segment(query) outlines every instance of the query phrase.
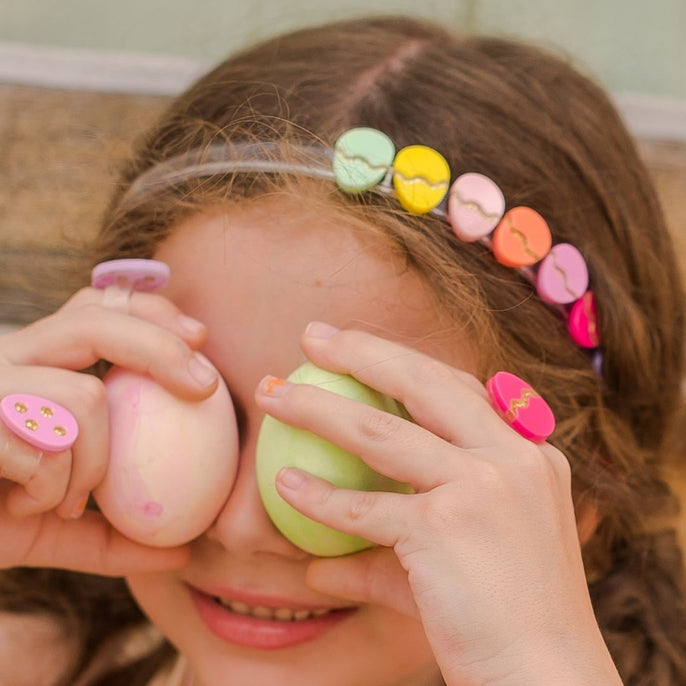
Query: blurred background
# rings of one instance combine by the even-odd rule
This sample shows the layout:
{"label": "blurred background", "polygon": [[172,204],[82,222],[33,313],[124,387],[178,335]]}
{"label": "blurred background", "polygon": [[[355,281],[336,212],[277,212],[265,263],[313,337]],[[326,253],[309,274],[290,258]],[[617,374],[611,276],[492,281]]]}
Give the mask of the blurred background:
{"label": "blurred background", "polygon": [[120,52],[215,61],[241,45],[299,26],[372,13],[409,13],[429,18],[466,32],[507,33],[562,47],[587,64],[608,87],[617,92],[639,93],[686,99],[686,3],[682,0],[473,0],[349,0],[345,3],[334,0],[211,0],[118,0],[114,2],[91,0],[4,0],[0,12],[0,40],[39,46],[87,49],[105,53]]}
{"label": "blurred background", "polygon": [[134,138],[150,123],[167,101],[207,67],[231,51],[268,36],[303,25],[368,14],[406,13],[433,19],[463,32],[519,36],[573,56],[577,66],[610,90],[655,173],[671,224],[686,254],[684,196],[686,174],[686,0],[502,0],[350,0],[344,2],[328,0],[158,0],[3,0],[0,7],[0,237],[6,245],[45,245],[46,241],[83,234],[94,229],[113,174]]}

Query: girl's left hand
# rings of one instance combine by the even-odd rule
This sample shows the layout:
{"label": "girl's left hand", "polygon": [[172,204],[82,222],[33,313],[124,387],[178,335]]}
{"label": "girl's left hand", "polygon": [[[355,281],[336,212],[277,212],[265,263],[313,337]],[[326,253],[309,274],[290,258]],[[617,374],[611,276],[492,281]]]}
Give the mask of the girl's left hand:
{"label": "girl's left hand", "polygon": [[346,491],[298,470],[282,470],[276,484],[281,495],[301,512],[341,531],[367,538],[383,547],[343,558],[314,560],[307,581],[319,591],[359,602],[383,605],[420,618],[447,684],[621,684],[597,625],[587,589],[571,492],[570,466],[563,454],[549,444],[536,445],[520,436],[493,411],[484,388],[473,376],[399,345],[359,331],[339,331],[321,338],[311,326],[303,337],[303,349],[313,363],[333,371],[348,374],[403,403],[414,423],[311,386],[288,384],[277,397],[258,391],[258,401],[264,410],[283,422],[312,431],[360,457],[377,471],[413,486],[414,495]]}

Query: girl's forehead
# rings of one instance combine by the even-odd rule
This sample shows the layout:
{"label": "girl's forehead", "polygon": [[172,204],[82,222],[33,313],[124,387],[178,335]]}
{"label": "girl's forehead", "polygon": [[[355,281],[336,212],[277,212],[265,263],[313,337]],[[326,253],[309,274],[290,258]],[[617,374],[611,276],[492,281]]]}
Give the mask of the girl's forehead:
{"label": "girl's forehead", "polygon": [[[273,200],[189,216],[160,247],[155,256],[171,265],[171,282],[165,293],[185,312],[205,322],[212,336],[233,327],[240,327],[254,337],[279,336],[297,342],[302,331],[309,321],[320,319],[341,327],[362,328],[421,349],[464,367],[467,347],[462,339],[458,347],[456,327],[446,323],[429,288],[417,273],[384,248],[383,239],[362,236],[359,229],[310,211],[294,200],[283,199],[278,203]],[[460,360],[449,359],[458,348]]]}
{"label": "girl's forehead", "polygon": [[359,226],[312,211],[298,200],[287,198],[267,198],[263,202],[230,206],[192,215],[183,220],[157,250],[155,257],[175,264],[171,279],[188,281],[192,275],[220,278],[227,284],[233,283],[239,275],[252,281],[259,279],[265,286],[271,281],[294,282],[302,288],[309,285],[317,288],[340,286],[349,290],[364,289],[373,284],[378,284],[379,289],[393,292],[394,287],[402,288],[410,281],[413,285],[412,292],[419,292],[417,278],[397,256],[386,239],[382,239],[370,226],[368,234]]}

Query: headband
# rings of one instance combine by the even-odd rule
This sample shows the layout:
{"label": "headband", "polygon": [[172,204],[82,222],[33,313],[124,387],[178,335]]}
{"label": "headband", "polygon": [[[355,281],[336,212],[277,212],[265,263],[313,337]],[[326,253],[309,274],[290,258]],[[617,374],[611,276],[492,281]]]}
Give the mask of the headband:
{"label": "headband", "polygon": [[456,236],[463,242],[480,242],[489,248],[498,262],[519,272],[531,283],[542,300],[560,310],[566,318],[571,339],[580,347],[595,351],[594,364],[597,372],[601,363],[600,346],[594,293],[588,288],[589,278],[586,262],[576,247],[568,243],[553,244],[550,229],[544,218],[532,208],[520,205],[507,210],[503,193],[493,180],[477,172],[464,173],[451,182],[451,172],[447,161],[438,151],[423,145],[409,145],[396,152],[393,142],[382,132],[366,126],[346,130],[337,140],[333,150],[320,146],[295,145],[289,148],[289,159],[283,159],[283,146],[276,142],[229,142],[191,150],[158,163],[139,176],[122,196],[120,207],[135,204],[137,197],[150,191],[192,179],[232,173],[289,173],[334,181],[343,192],[350,195],[378,192],[394,197],[405,210],[414,215],[431,214],[447,222]]}

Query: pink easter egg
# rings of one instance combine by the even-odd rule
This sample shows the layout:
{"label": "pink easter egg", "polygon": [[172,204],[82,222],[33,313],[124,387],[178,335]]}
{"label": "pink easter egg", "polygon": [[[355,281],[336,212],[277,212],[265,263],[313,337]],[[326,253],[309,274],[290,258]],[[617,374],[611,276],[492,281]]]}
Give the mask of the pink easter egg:
{"label": "pink easter egg", "polygon": [[203,533],[218,516],[233,486],[238,464],[238,432],[232,401],[223,381],[212,396],[199,402],[178,398],[147,376],[115,367],[104,379],[110,415],[110,458],[106,476],[93,492],[100,509],[114,527],[131,539],[148,545],[164,547],[183,544]]}

